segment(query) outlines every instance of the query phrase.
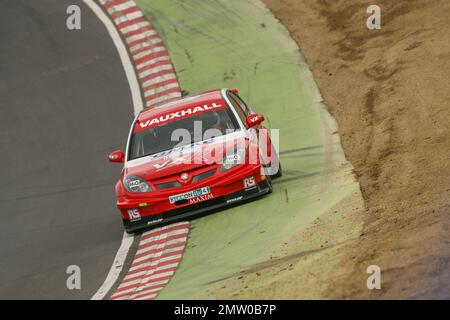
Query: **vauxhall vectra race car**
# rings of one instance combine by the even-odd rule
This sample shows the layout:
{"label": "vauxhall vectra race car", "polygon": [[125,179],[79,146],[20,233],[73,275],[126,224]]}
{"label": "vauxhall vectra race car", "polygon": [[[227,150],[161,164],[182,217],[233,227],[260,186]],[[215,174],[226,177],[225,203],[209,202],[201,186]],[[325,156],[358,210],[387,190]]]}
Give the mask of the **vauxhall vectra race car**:
{"label": "vauxhall vectra race car", "polygon": [[252,111],[238,95],[237,90],[223,89],[185,98],[156,107],[143,110],[135,119],[130,131],[126,152],[116,151],[109,155],[110,162],[124,163],[124,167],[116,187],[117,205],[121,212],[125,230],[129,233],[189,216],[240,202],[272,192],[271,179],[281,176],[281,167],[275,145],[269,136],[267,128],[261,125],[264,120],[263,116]]}

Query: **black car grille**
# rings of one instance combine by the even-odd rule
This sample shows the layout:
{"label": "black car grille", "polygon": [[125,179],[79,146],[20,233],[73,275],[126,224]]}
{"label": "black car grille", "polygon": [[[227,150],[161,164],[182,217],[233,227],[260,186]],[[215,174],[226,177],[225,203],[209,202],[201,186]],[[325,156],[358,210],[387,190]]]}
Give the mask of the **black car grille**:
{"label": "black car grille", "polygon": [[182,184],[177,181],[171,181],[171,182],[156,184],[156,187],[159,189],[169,189],[177,187],[180,187],[181,185]]}
{"label": "black car grille", "polygon": [[193,177],[192,182],[195,183],[201,181],[210,177],[214,175],[216,171],[216,169],[212,169],[212,170],[207,171],[203,173],[197,175]]}

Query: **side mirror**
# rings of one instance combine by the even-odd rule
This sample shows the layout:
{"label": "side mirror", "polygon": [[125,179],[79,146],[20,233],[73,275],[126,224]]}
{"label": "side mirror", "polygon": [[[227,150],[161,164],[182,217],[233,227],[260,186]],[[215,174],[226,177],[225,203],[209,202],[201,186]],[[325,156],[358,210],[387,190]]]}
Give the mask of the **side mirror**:
{"label": "side mirror", "polygon": [[237,95],[239,94],[239,90],[235,88],[231,89],[230,91]]}
{"label": "side mirror", "polygon": [[260,114],[251,114],[253,115],[249,115],[246,119],[246,124],[248,128],[250,128],[260,124],[265,120],[264,116]]}
{"label": "side mirror", "polygon": [[115,163],[124,163],[125,161],[125,156],[123,151],[120,150],[112,152],[109,156],[109,161]]}

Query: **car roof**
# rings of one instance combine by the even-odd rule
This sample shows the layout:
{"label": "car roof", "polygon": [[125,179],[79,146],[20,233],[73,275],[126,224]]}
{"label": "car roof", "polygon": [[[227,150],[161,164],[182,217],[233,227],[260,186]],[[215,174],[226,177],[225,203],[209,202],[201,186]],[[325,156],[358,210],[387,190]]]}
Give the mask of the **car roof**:
{"label": "car roof", "polygon": [[193,107],[210,103],[210,102],[223,101],[222,90],[218,88],[218,90],[209,91],[198,95],[188,96],[181,99],[166,103],[153,108],[151,107],[145,109],[141,112],[136,120],[143,121],[147,119],[152,118],[165,114],[172,112],[176,112],[188,108]]}

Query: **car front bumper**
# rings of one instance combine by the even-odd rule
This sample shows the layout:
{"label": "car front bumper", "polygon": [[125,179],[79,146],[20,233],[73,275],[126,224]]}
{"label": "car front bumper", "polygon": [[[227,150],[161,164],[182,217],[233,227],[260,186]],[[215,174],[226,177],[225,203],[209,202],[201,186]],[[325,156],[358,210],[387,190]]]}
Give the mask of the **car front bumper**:
{"label": "car front bumper", "polygon": [[123,219],[123,222],[125,229],[128,233],[133,233],[144,229],[162,225],[199,214],[227,207],[270,193],[271,189],[270,180],[265,179],[258,184],[250,188],[245,189],[225,195],[213,198],[213,199],[198,203],[174,209],[160,213],[142,217],[138,220],[132,221]]}

